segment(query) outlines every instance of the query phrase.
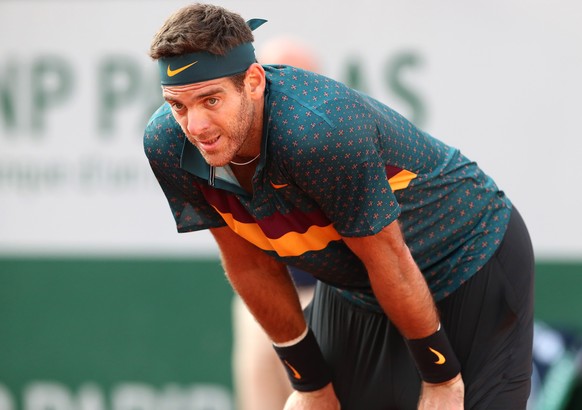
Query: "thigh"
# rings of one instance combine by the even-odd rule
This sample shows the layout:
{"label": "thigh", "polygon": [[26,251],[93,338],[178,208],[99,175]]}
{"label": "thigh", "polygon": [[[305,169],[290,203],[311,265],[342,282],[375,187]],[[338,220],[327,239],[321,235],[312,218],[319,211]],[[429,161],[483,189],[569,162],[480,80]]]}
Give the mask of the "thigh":
{"label": "thigh", "polygon": [[533,254],[528,234],[518,213],[514,210],[506,235],[499,249],[480,271],[449,297],[438,303],[443,325],[461,362],[466,394],[465,405],[471,409],[525,409],[529,394],[532,365],[533,318]]}
{"label": "thigh", "polygon": [[316,336],[326,359],[332,370],[334,388],[339,399],[343,410],[367,410],[416,409],[420,385],[420,379],[401,335],[384,314],[368,311],[345,299],[330,287],[324,284],[318,284],[313,301],[306,311],[308,321]]}

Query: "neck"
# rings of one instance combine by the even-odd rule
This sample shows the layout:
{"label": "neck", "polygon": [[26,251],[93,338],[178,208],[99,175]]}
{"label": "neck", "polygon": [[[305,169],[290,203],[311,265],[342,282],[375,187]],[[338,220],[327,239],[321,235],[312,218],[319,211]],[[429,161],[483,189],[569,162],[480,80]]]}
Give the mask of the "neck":
{"label": "neck", "polygon": [[263,128],[263,112],[264,102],[262,100],[254,105],[253,119],[248,131],[248,136],[243,148],[239,152],[230,162],[232,165],[246,165],[251,163],[260,158]]}

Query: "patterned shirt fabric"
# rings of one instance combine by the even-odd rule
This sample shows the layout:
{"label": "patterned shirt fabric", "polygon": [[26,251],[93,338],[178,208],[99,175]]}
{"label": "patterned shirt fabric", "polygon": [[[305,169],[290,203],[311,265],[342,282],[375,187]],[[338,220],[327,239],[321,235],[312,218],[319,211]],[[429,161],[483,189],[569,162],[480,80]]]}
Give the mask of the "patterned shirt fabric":
{"label": "patterned shirt fabric", "polygon": [[236,232],[275,258],[309,272],[334,287],[346,297],[370,309],[380,311],[363,264],[346,246],[341,237],[360,237],[376,234],[393,221],[398,220],[406,242],[437,301],[447,296],[480,269],[494,253],[503,238],[511,210],[510,200],[478,166],[453,148],[422,131],[392,109],[372,98],[324,76],[287,66],[266,66],[267,84],[261,157],[252,181],[254,193],[248,193],[239,186],[229,167],[210,167],[192,144],[188,142],[166,103],[151,118],[144,135],[144,147],[151,166],[167,198],[180,233],[228,225]]}

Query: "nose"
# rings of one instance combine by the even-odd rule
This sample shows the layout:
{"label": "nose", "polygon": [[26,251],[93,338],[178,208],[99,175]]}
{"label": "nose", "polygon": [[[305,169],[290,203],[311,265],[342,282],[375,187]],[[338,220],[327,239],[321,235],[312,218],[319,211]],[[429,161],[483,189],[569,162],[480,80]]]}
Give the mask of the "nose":
{"label": "nose", "polygon": [[186,127],[190,135],[195,136],[203,134],[209,127],[209,119],[202,109],[190,109],[188,111],[187,122]]}

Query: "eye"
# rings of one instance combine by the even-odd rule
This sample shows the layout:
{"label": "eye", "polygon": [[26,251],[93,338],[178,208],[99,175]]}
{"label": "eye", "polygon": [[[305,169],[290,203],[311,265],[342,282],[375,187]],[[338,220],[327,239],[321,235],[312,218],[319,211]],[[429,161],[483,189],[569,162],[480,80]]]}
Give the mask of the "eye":
{"label": "eye", "polygon": [[216,106],[218,104],[219,100],[220,99],[213,97],[211,97],[206,100],[207,105],[212,106]]}
{"label": "eye", "polygon": [[182,103],[176,102],[175,101],[170,103],[174,111],[179,114],[185,110],[185,106]]}

